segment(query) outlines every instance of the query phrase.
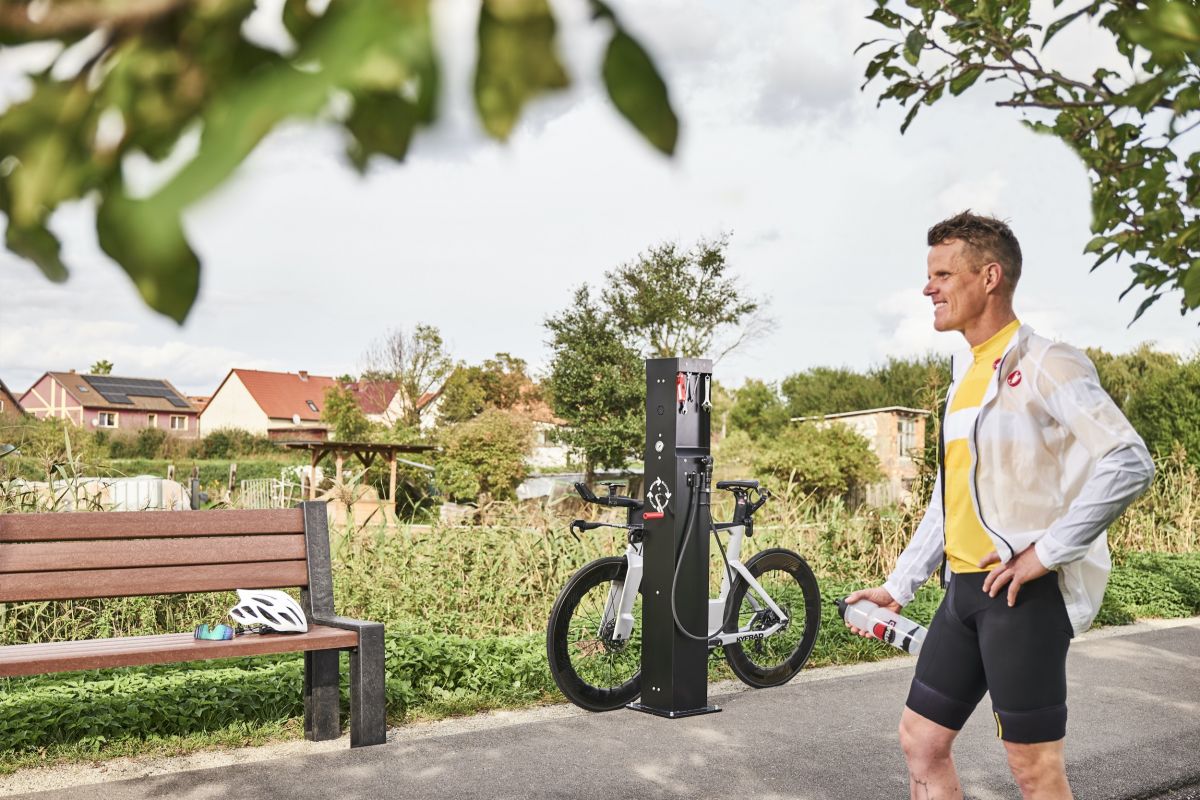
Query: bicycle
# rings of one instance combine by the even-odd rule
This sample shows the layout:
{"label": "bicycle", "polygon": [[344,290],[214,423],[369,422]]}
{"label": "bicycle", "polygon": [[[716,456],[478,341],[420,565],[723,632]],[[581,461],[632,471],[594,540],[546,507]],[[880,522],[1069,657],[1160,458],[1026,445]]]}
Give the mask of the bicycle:
{"label": "bicycle", "polygon": [[[821,614],[819,587],[812,570],[799,554],[779,547],[757,552],[744,565],[740,559],[744,536],[753,536],[753,515],[771,496],[753,480],[718,481],[716,488],[733,492],[735,503],[731,521],[711,524],[724,564],[718,597],[708,600],[709,652],[721,646],[730,668],[739,679],[756,689],[786,684],[803,666],[815,645]],[[598,559],[579,569],[567,582],[554,603],[547,626],[547,649],[551,673],[560,690],[576,705],[592,711],[608,711],[627,705],[640,695],[641,649],[640,634],[643,524],[641,501],[616,494],[618,484],[607,484],[608,496],[599,498],[580,482],[574,485],[584,502],[627,509],[626,525],[578,520],[571,522],[571,534],[603,527],[623,528],[628,532],[625,555]],[[721,548],[719,531],[730,531],[727,548]]]}

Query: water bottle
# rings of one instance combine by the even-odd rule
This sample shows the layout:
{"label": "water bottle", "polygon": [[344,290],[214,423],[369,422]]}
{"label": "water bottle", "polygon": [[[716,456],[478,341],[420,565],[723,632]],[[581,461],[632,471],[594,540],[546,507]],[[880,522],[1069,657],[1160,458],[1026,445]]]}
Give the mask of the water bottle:
{"label": "water bottle", "polygon": [[876,638],[914,656],[919,654],[927,629],[921,625],[865,599],[861,599],[854,603],[848,605],[844,598],[836,601],[839,612],[843,619],[858,629],[868,631]]}

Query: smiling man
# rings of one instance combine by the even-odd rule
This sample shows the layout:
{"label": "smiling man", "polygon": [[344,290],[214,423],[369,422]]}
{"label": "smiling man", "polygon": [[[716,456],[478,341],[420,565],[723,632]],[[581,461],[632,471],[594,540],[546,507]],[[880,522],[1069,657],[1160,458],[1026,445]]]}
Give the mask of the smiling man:
{"label": "smiling man", "polygon": [[1099,608],[1111,568],[1105,530],[1150,483],[1154,467],[1142,440],[1100,386],[1094,366],[1081,351],[1036,335],[1013,311],[1013,296],[1023,268],[1019,243],[1005,222],[965,211],[932,227],[928,233],[928,280],[923,293],[932,300],[935,330],[961,332],[971,350],[953,359],[939,446],[939,473],[926,514],[884,585],[850,594],[848,602],[867,599],[898,612],[940,565],[947,588],[919,656],[898,732],[908,765],[912,798],[962,798],[951,750],[954,739],[986,691],[990,694],[998,737],[1003,740],[1010,767],[1025,799],[1071,798],[1063,754],[1066,729],[1066,655],[1071,638],[1089,627]]}

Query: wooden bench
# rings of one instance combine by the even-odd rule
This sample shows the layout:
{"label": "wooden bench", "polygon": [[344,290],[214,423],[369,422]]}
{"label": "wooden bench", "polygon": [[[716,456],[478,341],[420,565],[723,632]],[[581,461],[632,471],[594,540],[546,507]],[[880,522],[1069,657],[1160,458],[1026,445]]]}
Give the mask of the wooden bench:
{"label": "wooden bench", "polygon": [[305,502],[295,509],[254,511],[114,512],[0,515],[0,603],[226,591],[235,589],[299,587],[310,628],[306,634],[246,634],[227,641],[197,641],[190,632],[0,647],[0,677],[5,677],[293,652],[304,652],[304,721],[306,738],[318,741],[339,737],[339,651],[350,651],[351,747],[385,742],[384,625],[340,617],[334,611],[326,509],[324,502]]}

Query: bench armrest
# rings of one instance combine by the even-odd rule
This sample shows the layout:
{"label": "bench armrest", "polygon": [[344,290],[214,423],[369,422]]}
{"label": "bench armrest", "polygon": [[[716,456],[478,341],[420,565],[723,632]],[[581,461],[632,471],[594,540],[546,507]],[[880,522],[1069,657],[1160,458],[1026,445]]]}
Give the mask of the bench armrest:
{"label": "bench armrest", "polygon": [[316,615],[314,614],[311,621],[316,624],[326,625],[331,627],[362,632],[365,630],[377,627],[383,629],[383,624],[378,622],[366,621],[354,619],[338,615]]}

